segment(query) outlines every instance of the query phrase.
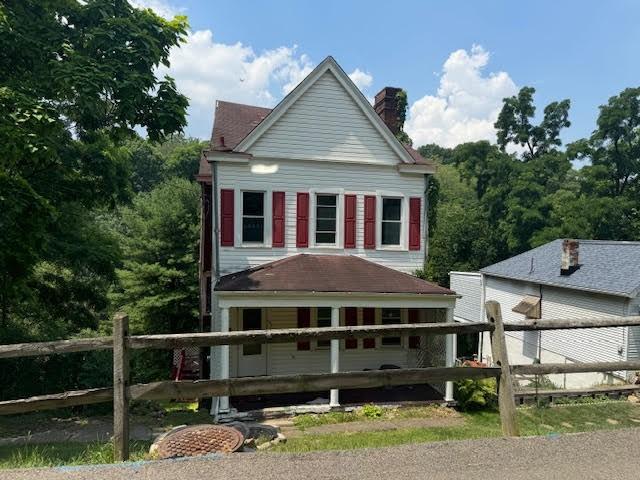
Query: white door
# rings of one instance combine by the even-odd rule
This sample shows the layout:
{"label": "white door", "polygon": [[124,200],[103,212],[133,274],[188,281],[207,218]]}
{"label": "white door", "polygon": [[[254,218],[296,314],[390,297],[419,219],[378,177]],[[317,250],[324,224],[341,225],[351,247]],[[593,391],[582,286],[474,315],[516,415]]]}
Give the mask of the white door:
{"label": "white door", "polygon": [[[246,344],[244,345],[239,345],[237,349],[238,353],[238,377],[266,375],[266,345],[254,344]],[[239,329],[243,331],[258,330],[265,329],[265,322],[263,309],[258,308],[245,308],[240,311]]]}

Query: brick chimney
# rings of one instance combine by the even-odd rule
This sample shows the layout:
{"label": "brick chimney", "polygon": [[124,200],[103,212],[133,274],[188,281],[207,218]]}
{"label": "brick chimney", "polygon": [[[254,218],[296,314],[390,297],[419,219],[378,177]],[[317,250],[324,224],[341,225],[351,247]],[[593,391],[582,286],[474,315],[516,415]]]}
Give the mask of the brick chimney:
{"label": "brick chimney", "polygon": [[560,274],[564,276],[570,275],[580,267],[579,260],[579,241],[571,239],[564,239],[562,243],[561,269]]}
{"label": "brick chimney", "polygon": [[394,87],[385,87],[377,94],[375,96],[374,108],[376,112],[394,135],[397,135],[400,129],[398,122],[397,101],[396,95],[402,89]]}

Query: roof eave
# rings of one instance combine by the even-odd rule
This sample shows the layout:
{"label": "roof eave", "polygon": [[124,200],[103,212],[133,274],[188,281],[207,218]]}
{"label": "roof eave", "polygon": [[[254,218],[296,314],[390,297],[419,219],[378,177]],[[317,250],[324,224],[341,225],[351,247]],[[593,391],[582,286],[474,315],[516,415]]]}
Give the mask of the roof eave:
{"label": "roof eave", "polygon": [[397,165],[397,169],[400,173],[419,174],[435,174],[437,169],[435,165],[423,164],[419,164],[415,163],[411,164],[402,163]]}
{"label": "roof eave", "polygon": [[495,273],[481,269],[480,271],[483,275],[512,280],[532,283],[562,288],[606,295],[616,296],[628,298],[635,298],[634,292],[625,292],[592,288],[564,284],[536,279],[527,278]]}

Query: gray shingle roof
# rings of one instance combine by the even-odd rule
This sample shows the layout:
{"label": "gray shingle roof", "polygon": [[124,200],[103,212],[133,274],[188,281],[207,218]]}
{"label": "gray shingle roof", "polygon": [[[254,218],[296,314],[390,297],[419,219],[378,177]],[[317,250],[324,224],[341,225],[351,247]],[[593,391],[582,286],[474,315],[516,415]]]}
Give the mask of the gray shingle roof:
{"label": "gray shingle roof", "polygon": [[579,260],[580,268],[569,276],[560,276],[562,241],[559,239],[503,261],[481,269],[482,273],[492,276],[521,280],[550,285],[622,296],[633,297],[638,295],[640,287],[640,242],[579,240]]}

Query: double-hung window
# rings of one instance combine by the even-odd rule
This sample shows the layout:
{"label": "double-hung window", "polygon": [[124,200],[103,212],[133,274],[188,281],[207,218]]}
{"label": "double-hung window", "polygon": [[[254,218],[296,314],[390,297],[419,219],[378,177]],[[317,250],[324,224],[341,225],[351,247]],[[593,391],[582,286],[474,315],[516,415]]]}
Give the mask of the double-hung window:
{"label": "double-hung window", "polygon": [[[331,327],[331,315],[332,311],[331,307],[319,307],[317,310],[317,327],[322,328]],[[331,340],[317,340],[317,348],[329,348]]]}
{"label": "double-hung window", "polygon": [[381,244],[384,246],[400,246],[402,215],[402,199],[398,198],[382,197],[381,240]]}
{"label": "double-hung window", "polygon": [[264,203],[264,192],[246,191],[242,193],[242,239],[243,243],[264,243],[265,218]]}
{"label": "double-hung window", "polygon": [[[391,309],[382,309],[381,316],[381,321],[382,325],[401,324],[401,310],[397,308],[393,308]],[[401,337],[382,337],[381,342],[382,346],[401,346]]]}
{"label": "double-hung window", "polygon": [[316,197],[315,244],[336,245],[337,207],[337,195],[319,194]]}

